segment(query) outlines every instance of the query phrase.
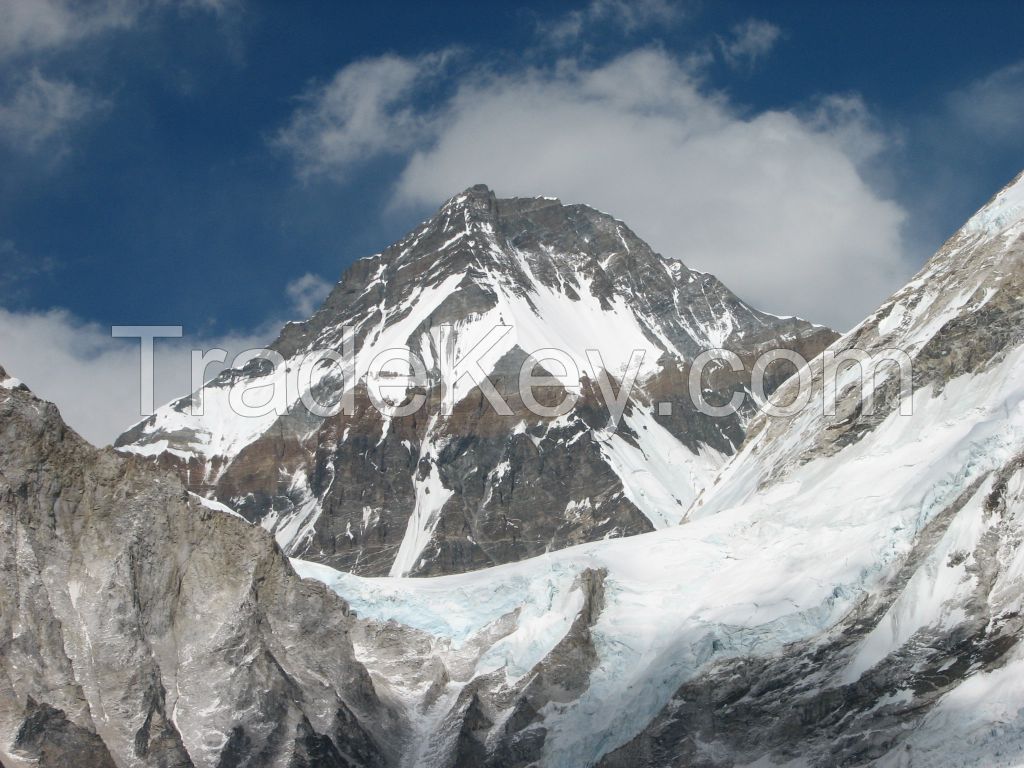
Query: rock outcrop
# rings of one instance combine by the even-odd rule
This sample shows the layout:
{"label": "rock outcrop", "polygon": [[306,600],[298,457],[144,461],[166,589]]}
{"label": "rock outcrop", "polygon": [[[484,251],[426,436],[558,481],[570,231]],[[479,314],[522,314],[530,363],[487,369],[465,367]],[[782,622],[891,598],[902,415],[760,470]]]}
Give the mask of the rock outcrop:
{"label": "rock outcrop", "polygon": [[301,581],[269,534],[188,491],[175,476],[144,461],[93,448],[65,425],[56,410],[0,371],[0,760],[9,768],[26,765],[54,768],[285,766],[391,766],[402,738],[401,724],[378,696],[366,670],[354,656],[349,634],[354,620],[344,600],[317,583]]}

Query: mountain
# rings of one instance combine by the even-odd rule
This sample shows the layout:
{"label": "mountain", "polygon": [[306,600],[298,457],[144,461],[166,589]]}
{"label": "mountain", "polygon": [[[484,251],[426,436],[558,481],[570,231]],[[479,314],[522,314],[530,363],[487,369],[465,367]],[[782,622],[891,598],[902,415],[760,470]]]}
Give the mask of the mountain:
{"label": "mountain", "polygon": [[381,701],[364,666],[354,656],[350,635],[354,620],[346,603],[319,583],[300,580],[271,537],[223,507],[190,494],[174,475],[140,460],[93,448],[63,423],[58,412],[0,369],[0,763],[8,768],[105,768],[225,766],[391,766],[404,727],[389,705]]}
{"label": "mountain", "polygon": [[[191,494],[176,473],[141,457],[92,448],[63,424],[56,410],[0,369],[0,763],[8,768],[351,766],[427,768],[762,766],[1018,766],[1024,762],[1024,292],[1024,173],[959,230],[908,285],[776,393],[775,403],[800,402],[800,390],[811,394],[809,405],[786,417],[764,409],[749,423],[744,444],[675,526],[631,537],[598,541],[483,570],[423,579],[369,578],[284,556],[273,536],[222,505]],[[850,351],[898,360],[903,351],[912,366],[912,391],[894,366],[884,366],[865,394],[839,354]]]}
{"label": "mountain", "polygon": [[[798,319],[776,317],[750,308],[713,277],[656,254],[621,222],[584,205],[564,205],[552,198],[500,199],[481,185],[456,196],[397,244],[354,264],[309,321],[287,325],[271,348],[281,356],[278,366],[259,360],[222,373],[204,388],[202,417],[190,414],[198,394],[170,404],[120,437],[116,448],[176,469],[191,490],[224,503],[271,531],[288,554],[364,575],[431,575],[460,572],[522,559],[586,541],[637,534],[674,525],[740,443],[757,402],[750,396],[744,409],[724,419],[702,414],[685,395],[690,365],[702,350],[725,347],[745,363],[744,371],[717,370],[705,383],[707,400],[727,402],[734,391],[750,392],[750,367],[767,348],[786,347],[811,358],[835,338],[834,332]],[[313,350],[344,350],[349,343],[356,349],[346,365],[317,367],[284,396],[284,408],[257,417],[239,415],[231,403],[246,388],[283,386]],[[377,355],[398,347],[398,362],[379,359],[394,391],[411,355],[423,361],[425,377],[399,386],[393,406],[422,395],[426,405],[409,415],[380,413],[372,399],[367,376]],[[518,376],[529,355],[550,347],[561,351],[561,360],[531,360],[529,370],[556,376],[558,385],[542,389],[536,399],[550,407],[570,394],[578,399],[569,411],[538,415],[522,397]],[[499,414],[472,379],[447,382],[441,371],[475,358],[508,409]],[[609,421],[609,404],[628,377],[632,351],[643,355],[617,432],[595,436]],[[351,397],[348,413],[316,417],[301,402],[309,392],[320,402],[341,403]],[[793,369],[781,364],[771,369],[764,388],[770,393]]]}
{"label": "mountain", "polygon": [[[659,768],[682,766],[1018,766],[1024,763],[1024,362],[1024,173],[958,230],[910,283],[811,365],[807,379],[810,405],[790,417],[761,412],[749,427],[746,443],[688,512],[682,525],[627,539],[597,542],[480,572],[422,580],[367,579],[296,560],[298,572],[322,580],[350,600],[357,615],[354,646],[374,677],[404,699],[415,736],[402,766],[585,766]],[[910,360],[912,391],[893,364],[882,365],[865,393],[841,353],[857,349],[875,359]],[[801,382],[794,376],[779,389],[777,402],[791,402]],[[835,412],[822,404],[836,380]]]}

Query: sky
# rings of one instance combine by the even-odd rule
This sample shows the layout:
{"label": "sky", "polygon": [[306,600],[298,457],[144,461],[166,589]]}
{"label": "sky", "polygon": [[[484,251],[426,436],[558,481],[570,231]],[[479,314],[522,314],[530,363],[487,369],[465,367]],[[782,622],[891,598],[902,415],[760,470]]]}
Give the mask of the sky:
{"label": "sky", "polygon": [[0,0],[0,365],[61,407],[70,424],[95,443],[106,443],[139,418],[138,343],[110,337],[113,325],[182,325],[184,339],[158,342],[158,402],[188,390],[188,348],[239,350],[270,341],[285,320],[306,318],[351,261],[385,248],[467,185],[484,182],[500,196],[549,195],[594,206],[619,217],[662,254],[718,276],[747,302],[777,314],[797,314],[845,331],[896,290],[967,217],[1024,167],[1024,4],[1007,2],[712,3],[695,0],[594,0],[568,3],[384,2],[369,4],[228,0]]}

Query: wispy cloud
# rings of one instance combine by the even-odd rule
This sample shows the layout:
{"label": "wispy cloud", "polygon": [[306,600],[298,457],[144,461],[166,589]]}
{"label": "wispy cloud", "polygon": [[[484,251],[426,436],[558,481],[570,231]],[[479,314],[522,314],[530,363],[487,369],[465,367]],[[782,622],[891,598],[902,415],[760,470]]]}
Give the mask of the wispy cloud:
{"label": "wispy cloud", "polygon": [[210,12],[219,16],[224,16],[230,13],[237,12],[242,8],[243,4],[242,0],[161,0],[162,4],[187,9],[193,9],[204,12]]}
{"label": "wispy cloud", "polygon": [[72,2],[68,0],[0,0],[0,58],[8,58],[63,48],[87,38],[110,30],[129,27],[135,23],[141,6],[140,2],[129,0],[95,0],[91,2]]}
{"label": "wispy cloud", "polygon": [[777,26],[765,20],[749,19],[733,27],[728,36],[718,38],[719,49],[726,64],[735,69],[741,69],[753,67],[771,51],[782,36],[782,30]]}
{"label": "wispy cloud", "polygon": [[148,10],[165,8],[181,11],[196,10],[221,16],[241,8],[242,0],[0,0],[0,59],[64,50],[92,37],[116,30],[122,30],[134,27]]}
{"label": "wispy cloud", "polygon": [[0,293],[9,305],[17,304],[26,292],[26,285],[32,281],[53,272],[56,266],[53,258],[32,256],[18,248],[15,242],[9,239],[0,239],[0,264],[4,265],[0,273]]}
{"label": "wispy cloud", "polygon": [[306,273],[287,284],[285,292],[292,304],[292,310],[301,319],[306,319],[319,307],[333,288],[333,284],[319,276],[310,273]]}
{"label": "wispy cloud", "polygon": [[675,0],[592,0],[589,4],[580,9],[573,10],[558,18],[538,23],[538,32],[541,38],[552,44],[561,45],[577,42],[598,30],[605,30],[630,35],[653,26],[672,26],[685,17],[686,4]]}
{"label": "wispy cloud", "polygon": [[103,106],[104,102],[83,89],[68,81],[48,78],[33,68],[23,80],[15,84],[6,98],[0,98],[0,142],[15,150],[28,154],[36,153],[45,147],[51,159],[64,153],[66,134],[76,125]]}
{"label": "wispy cloud", "polygon": [[861,95],[855,93],[827,94],[813,100],[807,109],[800,112],[805,123],[816,131],[829,136],[858,166],[871,161],[900,143],[900,139],[885,129],[881,123],[871,112]]}
{"label": "wispy cloud", "polygon": [[103,35],[135,28],[147,12],[162,9],[177,12],[196,10],[222,17],[240,4],[240,0],[66,0],[0,0],[0,102],[0,141],[7,149],[39,157],[41,149],[46,148],[45,166],[49,167],[64,154],[70,145],[68,139],[73,128],[89,115],[107,103],[107,96],[96,94],[76,81],[56,57],[79,53]]}
{"label": "wispy cloud", "polygon": [[368,157],[406,152],[419,144],[432,132],[432,115],[413,104],[416,92],[440,74],[455,52],[443,51],[414,58],[389,55],[358,61],[342,69],[328,83],[311,86],[300,98],[301,103],[289,122],[276,136],[275,143],[293,156],[300,174],[306,177],[326,174],[341,178]]}
{"label": "wispy cloud", "polygon": [[959,123],[983,141],[1000,143],[1010,141],[1019,144],[1024,117],[1024,61],[1019,61],[972,82],[951,94],[948,103]]}

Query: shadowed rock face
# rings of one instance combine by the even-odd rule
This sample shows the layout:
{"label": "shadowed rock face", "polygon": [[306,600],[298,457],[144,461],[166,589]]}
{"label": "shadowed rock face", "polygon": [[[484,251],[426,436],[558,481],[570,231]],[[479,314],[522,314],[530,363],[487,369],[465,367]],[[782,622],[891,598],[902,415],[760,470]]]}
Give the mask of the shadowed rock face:
{"label": "shadowed rock face", "polygon": [[300,580],[269,535],[228,514],[205,507],[174,476],[139,461],[92,448],[65,426],[55,408],[22,388],[0,387],[0,754],[5,764],[93,768],[136,766],[386,766],[402,735],[388,708],[381,703],[363,666],[353,656],[349,633],[352,620],[344,601],[318,584]]}
{"label": "shadowed rock face", "polygon": [[[325,397],[354,386],[354,413],[323,419],[297,408],[236,441],[240,418],[209,402],[210,419],[188,418],[190,398],[171,404],[118,439],[119,450],[144,454],[177,471],[192,490],[222,501],[273,532],[286,553],[364,575],[432,575],[461,572],[523,559],[578,543],[647,532],[677,522],[691,501],[742,441],[752,407],[720,419],[703,415],[687,400],[689,364],[704,349],[721,346],[737,353],[747,366],[745,372],[718,371],[706,381],[709,401],[726,402],[734,391],[750,391],[750,368],[760,352],[781,346],[812,358],[836,337],[832,331],[795,318],[780,318],[751,309],[714,278],[656,254],[620,221],[588,207],[545,198],[500,199],[480,185],[448,201],[435,216],[385,251],[354,263],[312,319],[287,325],[272,347],[290,362],[309,349],[341,349],[348,326],[359,352],[355,382],[326,378],[315,389]],[[490,326],[511,328],[484,370],[512,413],[496,414],[477,389],[460,392],[453,414],[441,415],[440,359],[469,353],[472,343],[443,348],[439,328],[446,324],[473,341]],[[519,370],[529,354],[541,347],[562,348],[579,364],[582,399],[569,414],[554,419],[533,414],[518,395]],[[429,379],[404,395],[424,394],[426,406],[409,417],[385,417],[373,407],[360,376],[378,349],[405,345],[425,361]],[[641,382],[626,403],[627,421],[609,443],[594,439],[593,429],[605,426],[609,413],[585,351],[601,351],[616,389],[632,349],[645,351]],[[257,366],[224,373],[211,385],[217,395],[266,375]],[[769,393],[792,371],[780,363],[765,380]],[[556,388],[536,395],[545,404],[559,403],[566,391]]]}
{"label": "shadowed rock face", "polygon": [[[57,768],[61,766],[77,765],[86,768],[116,768],[116,764],[102,740],[96,734],[69,721],[63,711],[56,710],[45,704],[38,704],[30,696],[26,703],[25,719],[17,734],[14,744],[15,752],[34,757],[40,767]],[[182,766],[192,766],[191,762],[177,750],[172,747],[169,765]]]}

